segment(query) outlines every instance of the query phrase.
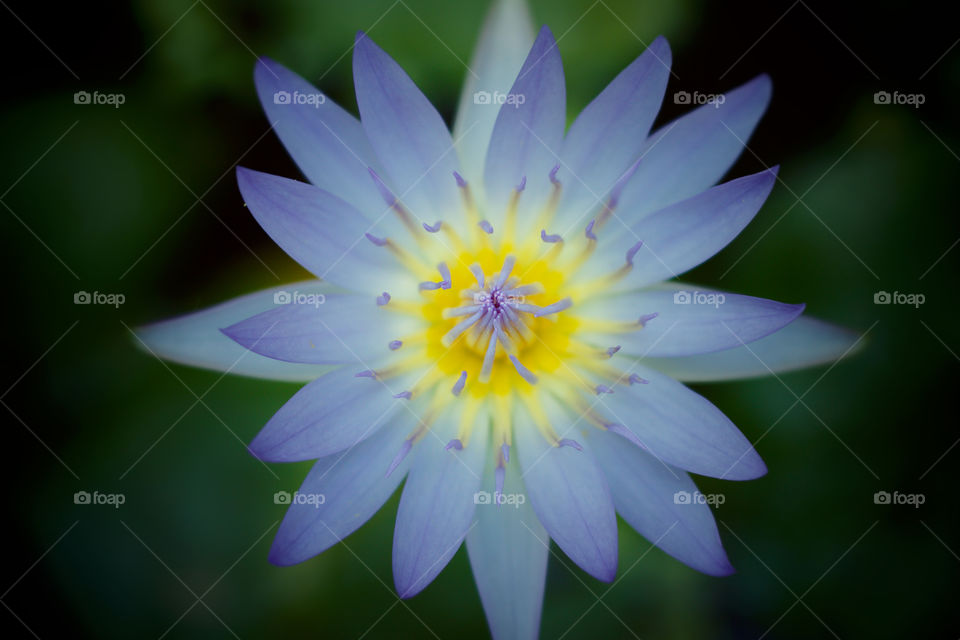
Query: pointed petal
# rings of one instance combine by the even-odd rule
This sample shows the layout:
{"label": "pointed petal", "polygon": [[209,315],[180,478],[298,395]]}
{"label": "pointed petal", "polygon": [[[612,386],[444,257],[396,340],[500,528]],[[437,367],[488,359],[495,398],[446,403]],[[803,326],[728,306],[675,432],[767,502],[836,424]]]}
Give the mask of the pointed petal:
{"label": "pointed petal", "polygon": [[371,225],[352,206],[323,190],[308,184],[239,167],[237,173],[240,190],[250,211],[268,234],[291,257],[320,278],[351,290],[374,292],[416,285],[401,275],[405,272],[396,268],[397,264],[386,247],[377,247],[365,237],[365,233],[378,234],[378,226]]}
{"label": "pointed petal", "polygon": [[669,466],[612,433],[592,431],[586,442],[597,458],[608,480],[617,511],[628,524],[667,553],[691,567],[706,574],[720,576],[728,575],[734,572],[723,548],[711,508],[706,502],[695,500],[699,490],[687,473]]}
{"label": "pointed petal", "polygon": [[294,299],[223,329],[225,334],[245,347],[264,356],[286,361],[319,364],[348,363],[361,368],[370,368],[393,353],[388,347],[390,340],[416,329],[416,320],[389,311],[378,305],[374,295],[332,293],[321,297]]}
{"label": "pointed petal", "polygon": [[417,446],[418,450],[399,504],[393,546],[393,572],[395,585],[400,598],[410,598],[428,586],[453,557],[470,528],[475,508],[474,495],[480,486],[488,439],[486,425],[478,423],[467,445],[461,450],[444,447],[456,434],[453,419],[447,414],[446,418],[450,423],[424,436]]}
{"label": "pointed petal", "polygon": [[825,364],[855,354],[864,344],[861,334],[806,316],[801,316],[779,331],[748,345],[715,353],[677,358],[650,358],[644,363],[679,380],[694,382],[718,381],[757,377]]}
{"label": "pointed petal", "polygon": [[[755,297],[670,285],[662,288],[629,292],[619,295],[595,299],[573,308],[580,317],[613,322],[634,328],[625,332],[606,332],[585,327],[585,338],[598,346],[621,345],[625,353],[645,357],[673,357],[707,353],[733,348],[755,341],[782,329],[802,313],[804,305],[793,305]],[[656,313],[656,317],[641,324],[636,319]]]}
{"label": "pointed petal", "polygon": [[[500,505],[485,501],[477,505],[475,516],[477,524],[467,536],[467,549],[472,570],[494,640],[535,640],[538,636],[549,551],[549,537],[533,511],[526,494],[515,455],[506,466],[503,496],[509,496],[509,501]],[[482,488],[489,497],[495,493],[495,459],[491,456],[487,460]]]}
{"label": "pointed petal", "polygon": [[771,81],[767,75],[760,75],[749,82],[727,93],[722,104],[708,103],[666,125],[652,134],[645,144],[642,153],[643,161],[621,196],[621,214],[629,224],[643,216],[667,205],[695,195],[715,184],[722,178],[740,154],[769,103],[771,94]]}
{"label": "pointed petal", "polygon": [[330,285],[316,281],[309,281],[283,285],[243,296],[203,310],[141,327],[135,331],[137,345],[158,357],[182,364],[246,376],[286,381],[310,381],[329,371],[330,367],[282,362],[251,352],[222,333],[220,329],[275,306],[275,295],[284,297],[288,294],[318,295],[330,290]]}
{"label": "pointed petal", "polygon": [[511,194],[523,178],[527,177],[525,190],[519,200],[518,219],[522,220],[538,210],[551,188],[550,171],[557,163],[562,143],[565,124],[565,85],[561,58],[554,38],[548,27],[543,26],[509,92],[514,102],[506,102],[500,107],[485,160],[484,180],[486,191],[488,217],[496,230],[503,219]]}
{"label": "pointed petal", "polygon": [[461,208],[460,195],[452,175],[459,167],[449,130],[438,112],[398,64],[365,34],[358,33],[354,50],[353,65],[357,101],[364,129],[400,200],[419,218],[426,220],[447,219]]}
{"label": "pointed petal", "polygon": [[289,153],[310,182],[354,206],[372,220],[378,218],[387,208],[368,173],[368,166],[379,170],[375,154],[358,119],[354,117],[301,77],[269,58],[261,58],[256,64],[254,78],[260,100],[268,119]]}
{"label": "pointed petal", "polygon": [[[514,430],[520,465],[523,471],[523,478],[533,509],[550,536],[571,559],[586,572],[600,580],[609,582],[614,579],[617,568],[617,528],[614,507],[607,483],[591,453],[567,446],[552,446],[536,429],[531,418],[527,417]],[[546,397],[547,416],[553,427],[561,436],[571,429],[575,420]]]}
{"label": "pointed petal", "polygon": [[305,501],[291,504],[275,537],[269,556],[270,563],[282,566],[294,565],[316,555],[337,543],[357,529],[376,513],[393,493],[406,474],[409,462],[405,460],[387,477],[386,470],[413,426],[416,419],[399,416],[398,420],[368,439],[341,453],[322,458],[314,465],[299,490]]}
{"label": "pointed petal", "polygon": [[627,250],[640,240],[643,244],[633,260],[633,270],[612,288],[619,290],[636,288],[674,278],[709,259],[729,244],[756,215],[772,189],[776,178],[776,168],[726,182],[687,199],[669,206],[640,220],[625,233],[621,221],[613,219],[599,232],[611,240],[602,251],[596,252],[591,260],[592,266],[590,273],[607,272],[622,266]]}
{"label": "pointed petal", "polygon": [[401,406],[406,400],[393,398],[393,394],[403,387],[395,380],[381,381],[355,375],[355,369],[347,367],[326,374],[302,388],[277,411],[251,443],[248,450],[259,459],[271,462],[290,462],[315,459],[340,452],[371,436],[397,415],[408,412]]}
{"label": "pointed petal", "polygon": [[558,176],[565,188],[558,211],[557,228],[562,229],[582,219],[581,228],[587,224],[589,213],[598,207],[620,177],[640,155],[651,126],[660,108],[670,74],[671,54],[666,38],[658,37],[645,51],[628,66],[584,109],[571,126],[564,141]]}
{"label": "pointed petal", "polygon": [[756,478],[766,474],[766,467],[751,444],[730,420],[708,400],[669,377],[639,364],[634,364],[630,370],[647,380],[648,384],[628,384],[625,378],[616,386],[613,393],[599,396],[595,409],[608,423],[623,425],[638,438],[645,450],[664,462],[698,474],[730,480],[746,480]]}
{"label": "pointed petal", "polygon": [[[507,94],[517,76],[534,40],[534,28],[524,0],[494,0],[474,51],[459,102],[453,135],[463,173],[467,180],[481,184],[486,153],[499,109],[492,99],[494,93]],[[486,102],[486,94],[492,100]]]}

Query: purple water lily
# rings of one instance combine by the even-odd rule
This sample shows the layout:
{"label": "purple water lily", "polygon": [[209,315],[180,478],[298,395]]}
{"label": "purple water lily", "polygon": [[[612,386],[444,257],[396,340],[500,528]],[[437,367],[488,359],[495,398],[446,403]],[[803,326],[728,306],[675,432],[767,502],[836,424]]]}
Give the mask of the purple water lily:
{"label": "purple water lily", "polygon": [[201,312],[142,328],[138,334],[150,351],[173,361],[262,378],[308,382],[275,415],[249,446],[255,456],[269,462],[317,461],[299,492],[324,498],[291,504],[269,555],[278,566],[302,562],[337,543],[367,521],[404,481],[393,545],[393,577],[400,597],[415,596],[436,577],[464,542],[492,633],[497,638],[537,637],[550,539],[583,570],[602,581],[613,581],[617,570],[617,514],[661,549],[698,571],[717,576],[732,573],[710,510],[688,473],[745,481],[767,472],[753,446],[714,405],[682,384],[763,375],[831,361],[853,344],[852,334],[801,315],[805,307],[687,285],[671,280],[721,251],[752,220],[775,184],[776,168],[716,185],[738,156],[770,100],[770,80],[762,75],[650,134],[666,89],[672,55],[664,38],[658,38],[602,91],[566,129],[565,84],[557,43],[546,26],[535,36],[520,2],[496,2],[476,50],[453,132],[396,62],[361,32],[352,55],[359,121],[298,76],[271,60],[259,60],[254,79],[267,116],[309,183],[238,168],[239,186],[249,210],[275,242],[318,279],[248,295]]}

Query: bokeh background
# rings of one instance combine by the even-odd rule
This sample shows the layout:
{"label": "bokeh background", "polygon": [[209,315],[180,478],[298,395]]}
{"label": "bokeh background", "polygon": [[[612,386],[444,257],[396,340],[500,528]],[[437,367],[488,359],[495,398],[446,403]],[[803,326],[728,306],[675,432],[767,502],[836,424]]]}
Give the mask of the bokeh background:
{"label": "bokeh background", "polygon": [[[281,175],[299,177],[261,112],[251,83],[255,55],[268,55],[311,79],[340,104],[355,111],[349,51],[355,30],[364,29],[395,57],[450,121],[487,1],[383,0],[352,2],[140,0],[126,3],[0,3],[6,59],[0,127],[0,218],[5,314],[2,391],[4,512],[0,624],[4,637],[163,637],[482,638],[488,634],[464,549],[425,593],[401,605],[392,591],[390,548],[397,497],[344,544],[294,568],[273,568],[265,557],[284,507],[273,504],[274,491],[296,489],[310,464],[262,466],[243,447],[296,388],[163,364],[136,349],[128,328],[301,277],[305,273],[270,243],[244,208],[232,174],[236,163]],[[958,637],[957,593],[960,545],[956,500],[958,351],[957,280],[960,50],[956,22],[921,3],[744,2],[617,0],[531,0],[533,15],[561,37],[571,118],[659,33],[671,40],[675,68],[659,124],[687,110],[672,99],[675,91],[723,92],[765,70],[775,81],[772,105],[731,176],[781,163],[781,181],[752,225],[732,245],[686,280],[808,305],[808,312],[866,334],[867,348],[839,365],[772,378],[699,387],[755,441],[771,472],[761,480],[739,484],[700,479],[701,490],[727,496],[715,515],[737,574],[724,580],[698,575],[621,525],[621,579],[611,589],[554,557],[549,564],[542,638],[847,638]],[[124,494],[120,508],[73,504],[79,490]],[[124,294],[121,307],[72,304],[79,290]],[[924,294],[922,307],[873,304],[880,290]],[[874,504],[877,490],[924,495],[920,507]],[[74,104],[80,90],[124,94],[122,106]],[[876,104],[877,91],[923,95],[922,106]]]}

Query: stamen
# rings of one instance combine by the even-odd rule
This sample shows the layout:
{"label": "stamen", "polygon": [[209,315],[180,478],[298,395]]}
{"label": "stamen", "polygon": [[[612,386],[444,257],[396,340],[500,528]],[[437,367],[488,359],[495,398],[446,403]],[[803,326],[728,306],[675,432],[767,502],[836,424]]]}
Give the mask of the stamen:
{"label": "stamen", "polygon": [[646,323],[660,315],[656,312],[642,316],[638,319],[638,323],[641,327],[645,327]]}
{"label": "stamen", "polygon": [[427,281],[419,283],[419,290],[423,291],[428,290],[435,290],[440,289],[443,283],[441,282],[435,282]]}
{"label": "stamen", "polygon": [[608,200],[607,206],[611,211],[616,208],[623,190],[638,168],[641,162],[642,158],[638,158],[618,179],[611,190]]}
{"label": "stamen", "polygon": [[368,172],[374,181],[377,188],[381,196],[389,207],[397,213],[408,230],[412,232],[416,229],[409,213],[373,169],[368,167]]}
{"label": "stamen", "polygon": [[606,351],[608,357],[612,357],[615,354],[621,349],[621,345],[616,345],[616,346],[608,348]]}
{"label": "stamen", "polygon": [[454,396],[459,396],[464,388],[467,377],[467,371],[462,371],[451,391]]}
{"label": "stamen", "polygon": [[639,241],[628,250],[626,254],[626,264],[631,267],[633,266],[633,260],[636,254],[642,246],[643,242]]}
{"label": "stamen", "polygon": [[600,384],[595,387],[596,394],[599,396],[603,394],[613,394],[614,392],[610,387],[606,385]]}
{"label": "stamen", "polygon": [[518,360],[516,356],[510,354],[509,357],[515,368],[521,377],[523,377],[529,384],[534,385],[538,383],[538,378]]}
{"label": "stamen", "polygon": [[483,288],[484,286],[485,277],[482,268],[478,263],[473,263],[475,264],[470,265],[469,269],[474,276],[480,288]]}
{"label": "stamen", "polygon": [[494,230],[490,222],[486,220],[483,220],[478,223],[478,225],[481,229],[488,234],[493,234]]}
{"label": "stamen", "polygon": [[448,289],[452,286],[451,274],[450,270],[445,262],[441,262],[436,266],[443,279],[440,284],[443,289]]}
{"label": "stamen", "polygon": [[383,306],[387,304],[391,299],[391,295],[387,292],[383,292],[381,295],[377,296],[376,302],[378,306]]}
{"label": "stamen", "polygon": [[422,224],[423,228],[427,231],[431,233],[436,233],[441,229],[442,225],[442,221],[438,220],[435,224],[431,226],[424,222]]}
{"label": "stamen", "polygon": [[630,375],[628,381],[630,385],[637,384],[649,384],[649,381],[645,379],[634,373]]}
{"label": "stamen", "polygon": [[379,238],[369,233],[364,233],[365,237],[376,246],[384,246],[388,243],[386,239]]}
{"label": "stamen", "polygon": [[412,397],[412,393],[409,391],[404,391],[393,395],[394,398],[399,399],[404,399],[408,400]]}
{"label": "stamen", "polygon": [[376,379],[376,372],[372,370],[365,370],[355,374],[355,377],[360,378],[366,377],[367,378]]}
{"label": "stamen", "polygon": [[586,227],[585,231],[585,235],[588,240],[597,240],[597,236],[592,232],[593,228],[596,222],[596,219],[590,221]]}
{"label": "stamen", "polygon": [[609,432],[616,434],[626,439],[641,448],[646,450],[647,448],[635,434],[624,426],[619,424],[609,424],[605,426]]}
{"label": "stamen", "polygon": [[509,458],[510,446],[504,442],[501,447],[501,452],[505,462],[509,462]]}
{"label": "stamen", "polygon": [[502,268],[493,284],[493,288],[501,288],[508,278],[513,268],[515,260],[513,254],[506,256]]}
{"label": "stamen", "polygon": [[562,311],[571,307],[572,306],[572,302],[571,298],[567,297],[555,303],[540,308],[532,314],[536,317],[541,317]]}
{"label": "stamen", "polygon": [[391,350],[395,350],[399,349],[402,345],[402,341],[398,340],[392,340],[388,345],[389,349]]}
{"label": "stamen", "polygon": [[453,171],[454,176],[458,187],[461,188],[466,188],[468,183],[457,171]]}
{"label": "stamen", "polygon": [[389,477],[391,474],[411,450],[413,442],[413,436],[404,441],[400,450],[390,464],[386,473],[385,477]]}
{"label": "stamen", "polygon": [[549,178],[551,183],[555,186],[560,186],[560,181],[556,177],[557,172],[560,168],[560,164],[558,162],[551,170],[549,174]]}
{"label": "stamen", "polygon": [[445,446],[445,450],[455,449],[458,450],[463,450],[463,445],[461,440],[455,438],[449,441],[447,445]]}
{"label": "stamen", "polygon": [[571,439],[560,439],[557,443],[557,447],[565,447],[565,446],[573,448],[579,451],[583,450],[582,446],[576,441]]}
{"label": "stamen", "polygon": [[548,243],[556,243],[562,241],[562,237],[558,234],[547,235],[545,229],[542,229],[540,235],[542,241]]}

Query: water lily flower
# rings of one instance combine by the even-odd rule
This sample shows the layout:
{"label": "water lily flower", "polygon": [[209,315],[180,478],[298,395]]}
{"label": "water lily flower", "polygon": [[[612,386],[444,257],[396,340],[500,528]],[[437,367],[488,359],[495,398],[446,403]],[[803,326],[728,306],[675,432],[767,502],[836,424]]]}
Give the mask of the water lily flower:
{"label": "water lily flower", "polygon": [[398,595],[409,598],[428,586],[464,543],[492,633],[495,638],[537,637],[551,539],[577,566],[601,581],[614,580],[618,562],[616,514],[667,553],[700,572],[720,576],[732,573],[711,512],[688,473],[732,480],[755,479],[767,470],[750,442],[716,406],[682,384],[758,376],[827,362],[840,356],[854,343],[851,333],[802,315],[804,306],[686,285],[673,279],[720,252],[753,219],[775,184],[776,168],[717,184],[733,163],[768,105],[772,83],[764,75],[650,133],[670,76],[671,52],[665,39],[658,38],[605,88],[566,129],[565,81],[557,44],[546,26],[536,36],[521,2],[497,0],[482,31],[452,131],[396,61],[360,32],[352,56],[359,120],[279,63],[261,58],[255,69],[256,88],[270,121],[309,183],[240,168],[236,175],[247,207],[271,238],[317,279],[278,287],[141,329],[137,334],[151,352],[174,361],[243,375],[307,382],[274,416],[250,444],[252,454],[269,462],[316,461],[299,492],[324,498],[291,504],[268,556],[278,566],[302,562],[338,543],[370,518],[404,481],[393,542],[393,575]]}

